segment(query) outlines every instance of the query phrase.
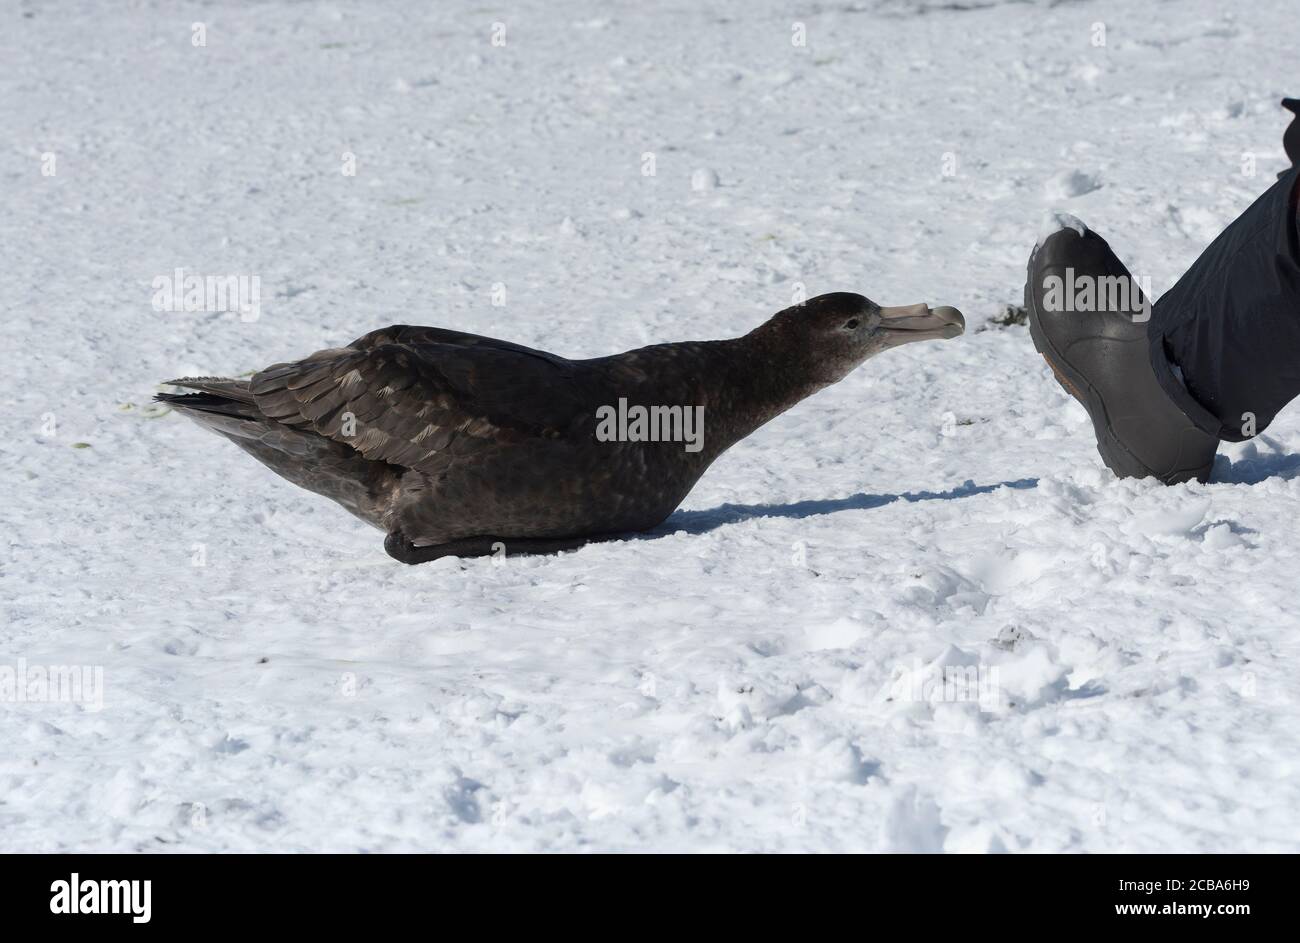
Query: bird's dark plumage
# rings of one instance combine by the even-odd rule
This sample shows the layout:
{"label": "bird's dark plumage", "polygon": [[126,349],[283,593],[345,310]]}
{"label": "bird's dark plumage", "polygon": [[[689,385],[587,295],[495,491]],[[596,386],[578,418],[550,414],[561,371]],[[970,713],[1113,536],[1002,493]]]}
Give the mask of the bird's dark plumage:
{"label": "bird's dark plumage", "polygon": [[[389,535],[385,547],[394,557],[411,563],[448,555],[550,551],[578,546],[590,539],[654,527],[672,512],[711,462],[731,445],[790,405],[840,377],[875,352],[905,340],[951,335],[951,326],[931,332],[917,309],[882,309],[857,294],[826,295],[780,313],[751,333],[733,340],[656,345],[609,357],[573,361],[504,341],[437,328],[396,326],[371,332],[349,345],[268,367],[247,380],[192,378],[169,381],[192,394],[160,394],[158,398],[231,441],[295,484],[330,498]],[[678,441],[600,441],[597,412],[622,400],[630,406],[703,408],[703,439],[697,452]],[[910,326],[889,330],[887,312],[908,311]]]}

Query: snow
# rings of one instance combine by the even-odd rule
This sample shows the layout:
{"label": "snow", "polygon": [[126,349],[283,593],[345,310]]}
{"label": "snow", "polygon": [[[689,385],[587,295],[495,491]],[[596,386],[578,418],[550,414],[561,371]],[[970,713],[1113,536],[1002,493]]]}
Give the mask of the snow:
{"label": "snow", "polygon": [[[1254,442],[1223,447],[1210,485],[1116,481],[1099,463],[1085,412],[1053,382],[1023,328],[988,323],[1021,294],[1026,258],[1047,211],[1078,213],[1161,293],[1283,167],[1281,96],[1296,93],[1289,2],[1266,0],[1225,13],[1209,0],[980,5],[963,11],[940,3],[676,5],[525,0],[503,13],[465,3],[103,4],[13,4],[0,31],[0,158],[5,517],[0,666],[99,666],[104,703],[0,702],[0,848],[6,851],[651,850],[1046,852],[1300,850],[1300,737],[1295,533],[1300,522],[1300,411],[1288,410]],[[726,453],[659,532],[556,557],[396,565],[376,533],[327,502],[282,482],[231,445],[147,404],[157,382],[178,375],[239,374],[400,322],[453,326],[579,357],[747,331],[796,295],[855,289],[884,304],[955,303],[969,320],[966,337],[887,352]],[[153,309],[150,282],[176,270],[261,277],[260,317]]]}
{"label": "snow", "polygon": [[1045,186],[1045,194],[1049,201],[1065,201],[1075,197],[1082,196],[1101,188],[1103,184],[1094,176],[1077,169],[1061,172],[1048,180]]}
{"label": "snow", "polygon": [[1044,214],[1039,229],[1035,247],[1041,246],[1049,236],[1064,229],[1070,229],[1083,237],[1087,231],[1086,223],[1066,211],[1051,210]]}

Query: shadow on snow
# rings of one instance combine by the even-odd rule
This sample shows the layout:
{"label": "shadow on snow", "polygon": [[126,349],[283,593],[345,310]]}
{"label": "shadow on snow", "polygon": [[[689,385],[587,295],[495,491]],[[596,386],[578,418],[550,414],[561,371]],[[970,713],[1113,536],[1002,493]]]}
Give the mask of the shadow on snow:
{"label": "shadow on snow", "polygon": [[722,526],[757,518],[775,518],[800,519],[850,510],[869,510],[900,501],[915,502],[934,500],[955,500],[993,492],[1001,488],[1030,489],[1037,486],[1038,478],[1023,478],[989,485],[976,485],[970,480],[959,486],[942,492],[921,491],[896,494],[872,494],[860,493],[838,499],[812,499],[783,504],[765,504],[745,505],[725,504],[706,510],[676,511],[662,524],[643,535],[644,540],[681,532],[694,535],[706,533]]}

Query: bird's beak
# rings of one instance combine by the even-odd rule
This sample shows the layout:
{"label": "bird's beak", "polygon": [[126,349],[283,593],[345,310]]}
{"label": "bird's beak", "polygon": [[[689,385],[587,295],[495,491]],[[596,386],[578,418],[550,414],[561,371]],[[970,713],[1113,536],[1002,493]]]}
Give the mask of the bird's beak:
{"label": "bird's beak", "polygon": [[881,319],[878,331],[884,339],[888,348],[916,341],[935,339],[948,339],[961,335],[964,331],[965,323],[962,314],[954,307],[944,306],[933,309],[922,303],[908,306],[882,307],[879,312]]}

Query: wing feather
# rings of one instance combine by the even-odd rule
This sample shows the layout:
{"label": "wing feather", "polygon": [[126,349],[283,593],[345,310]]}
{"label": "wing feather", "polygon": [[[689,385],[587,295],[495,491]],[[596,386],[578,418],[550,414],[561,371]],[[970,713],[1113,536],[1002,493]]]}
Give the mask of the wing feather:
{"label": "wing feather", "polygon": [[351,447],[369,459],[434,473],[453,458],[531,438],[554,438],[593,414],[571,361],[512,344],[441,329],[397,326],[366,335],[348,347],[319,351],[300,361],[273,365],[253,376],[249,388],[255,403],[266,416],[290,426],[304,428]]}

